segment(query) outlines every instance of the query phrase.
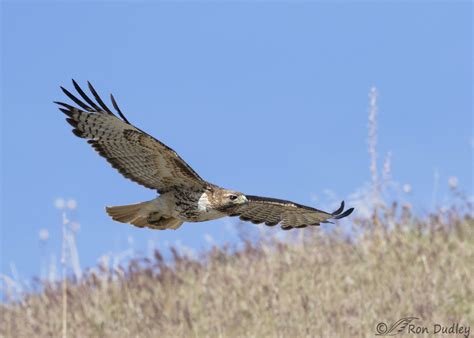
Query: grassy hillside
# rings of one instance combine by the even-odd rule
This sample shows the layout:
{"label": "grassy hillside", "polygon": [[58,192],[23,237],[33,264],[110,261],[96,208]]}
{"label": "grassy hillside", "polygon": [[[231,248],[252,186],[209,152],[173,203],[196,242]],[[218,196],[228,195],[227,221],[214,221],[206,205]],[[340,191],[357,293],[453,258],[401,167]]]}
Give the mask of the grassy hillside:
{"label": "grassy hillside", "polygon": [[[457,322],[474,327],[474,251],[473,220],[460,209],[455,208],[419,219],[410,214],[409,209],[398,210],[394,208],[381,211],[370,219],[352,219],[354,228],[359,230],[359,237],[349,240],[335,231],[329,235],[316,228],[288,232],[284,240],[264,239],[254,242],[246,241],[242,250],[215,248],[197,260],[182,257],[174,250],[174,262],[165,262],[158,251],[153,260],[136,259],[128,266],[113,272],[103,268],[100,273],[90,273],[79,282],[68,281],[67,292],[63,294],[60,285],[46,285],[43,293],[27,295],[23,301],[1,306],[0,337],[61,336],[64,328],[71,337],[217,337],[240,336],[260,337],[329,336],[374,336],[377,324],[382,321],[389,325],[402,317],[413,316],[420,318],[417,323],[432,327],[433,323],[448,325]],[[63,301],[67,302],[67,317],[62,317]]]}

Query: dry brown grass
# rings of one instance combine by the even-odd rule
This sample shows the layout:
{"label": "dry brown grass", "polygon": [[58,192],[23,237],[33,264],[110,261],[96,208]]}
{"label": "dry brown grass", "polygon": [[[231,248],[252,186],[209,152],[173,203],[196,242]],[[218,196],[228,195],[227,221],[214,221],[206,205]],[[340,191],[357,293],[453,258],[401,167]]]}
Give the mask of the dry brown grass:
{"label": "dry brown grass", "polygon": [[[454,322],[474,326],[474,252],[473,219],[456,209],[432,215],[423,220],[416,219],[408,210],[402,210],[397,217],[394,208],[370,220],[354,219],[354,227],[363,230],[357,240],[348,240],[336,232],[328,236],[315,228],[305,230],[301,240],[280,241],[275,239],[245,242],[245,248],[237,251],[223,248],[215,248],[197,260],[186,258],[173,251],[174,261],[166,263],[158,250],[153,260],[135,259],[125,269],[89,274],[80,282],[69,282],[67,288],[67,312],[69,337],[231,337],[239,336],[264,337],[329,336],[333,337],[374,336],[376,324],[380,322],[392,323],[402,317],[415,316],[428,325],[432,323],[450,324]],[[62,295],[60,286],[46,285],[44,292],[26,295],[22,301],[1,305],[0,337],[60,337],[62,330]]]}

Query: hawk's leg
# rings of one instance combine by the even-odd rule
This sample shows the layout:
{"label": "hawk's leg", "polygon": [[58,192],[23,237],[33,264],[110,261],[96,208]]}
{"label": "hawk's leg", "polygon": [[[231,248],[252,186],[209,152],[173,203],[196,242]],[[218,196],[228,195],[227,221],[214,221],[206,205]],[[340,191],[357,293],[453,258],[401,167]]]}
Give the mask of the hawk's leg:
{"label": "hawk's leg", "polygon": [[158,212],[152,212],[154,213],[150,213],[147,219],[147,221],[149,224],[151,228],[156,229],[162,230],[166,229],[165,222],[166,224],[167,218],[160,216],[162,215]]}
{"label": "hawk's leg", "polygon": [[180,220],[172,217],[167,217],[163,216],[158,212],[152,212],[154,213],[150,213],[147,219],[147,223],[148,223],[147,227],[154,229],[162,230],[169,229],[176,229],[180,227],[183,223],[184,222]]}
{"label": "hawk's leg", "polygon": [[158,212],[153,212],[148,215],[147,221],[152,224],[156,224],[159,223],[162,218],[161,214]]}

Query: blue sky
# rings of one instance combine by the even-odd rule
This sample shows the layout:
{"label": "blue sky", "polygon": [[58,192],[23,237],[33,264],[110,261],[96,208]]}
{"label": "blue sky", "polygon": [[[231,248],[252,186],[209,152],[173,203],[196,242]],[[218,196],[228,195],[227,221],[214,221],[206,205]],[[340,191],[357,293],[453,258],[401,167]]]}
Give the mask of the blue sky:
{"label": "blue sky", "polygon": [[[101,254],[121,252],[129,247],[128,238],[133,236],[135,249],[145,252],[150,238],[159,248],[175,242],[199,250],[209,245],[205,238],[208,234],[218,243],[235,240],[232,225],[223,221],[184,225],[179,231],[152,231],[112,222],[104,212],[104,206],[126,204],[154,198],[154,192],[124,179],[83,141],[75,137],[52,101],[66,99],[59,89],[59,84],[71,89],[71,77],[83,84],[89,79],[105,98],[111,91],[129,120],[175,149],[202,177],[216,184],[248,193],[283,198],[320,207],[332,202],[323,192],[328,188],[342,200],[369,180],[367,145],[368,92],[375,85],[379,92],[379,154],[392,153],[392,173],[395,180],[412,185],[411,199],[421,211],[431,207],[434,171],[438,171],[442,187],[450,176],[457,176],[460,185],[472,195],[472,129],[472,4],[468,2],[313,3],[257,2],[167,2],[63,3],[59,2],[27,3],[3,1],[2,5],[1,144],[2,165],[1,224],[1,272],[10,275],[12,262],[22,277],[40,275],[41,255],[60,254],[61,214],[53,205],[56,198],[74,198],[79,205],[74,217],[81,225],[77,240],[82,267],[93,266]],[[47,248],[40,249],[38,233],[41,228],[49,229],[50,238]]]}

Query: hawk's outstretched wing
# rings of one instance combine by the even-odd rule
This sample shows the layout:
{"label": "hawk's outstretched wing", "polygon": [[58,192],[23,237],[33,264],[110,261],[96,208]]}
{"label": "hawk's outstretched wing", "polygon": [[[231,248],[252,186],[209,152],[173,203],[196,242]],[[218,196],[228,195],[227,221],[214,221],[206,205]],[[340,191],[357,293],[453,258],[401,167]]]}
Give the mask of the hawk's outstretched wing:
{"label": "hawk's outstretched wing", "polygon": [[127,178],[144,186],[162,193],[174,187],[195,187],[200,188],[208,185],[176,152],[148,134],[130,124],[119,108],[112,94],[111,101],[120,118],[115,115],[104,103],[88,81],[88,86],[96,101],[89,98],[73,79],[74,87],[84,101],[82,101],[61,86],[62,91],[81,108],[77,108],[63,102],[54,102],[61,106],[60,110],[68,116],[67,121],[74,127],[73,132],[76,136],[88,139],[88,143],[115,168]]}
{"label": "hawk's outstretched wing", "polygon": [[230,212],[228,216],[240,216],[240,219],[257,224],[264,223],[269,226],[273,226],[281,223],[281,228],[287,230],[294,228],[303,228],[309,225],[312,226],[320,225],[320,223],[331,223],[330,219],[339,219],[347,216],[351,214],[354,208],[350,208],[344,212],[344,202],[342,202],[340,208],[332,213],[328,213],[314,208],[302,205],[289,201],[264,197],[246,195],[248,203],[240,206]]}

